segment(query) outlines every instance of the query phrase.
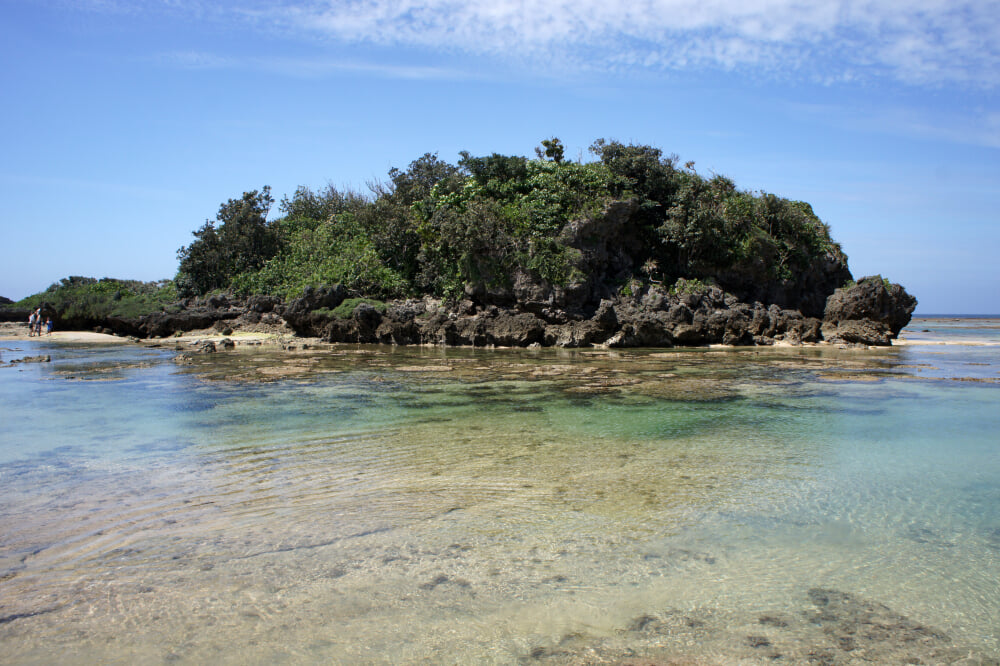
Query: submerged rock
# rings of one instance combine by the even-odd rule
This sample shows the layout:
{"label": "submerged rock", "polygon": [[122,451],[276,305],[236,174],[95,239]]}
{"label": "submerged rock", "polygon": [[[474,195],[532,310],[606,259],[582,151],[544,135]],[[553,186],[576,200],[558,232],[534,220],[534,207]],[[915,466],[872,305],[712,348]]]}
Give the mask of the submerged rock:
{"label": "submerged rock", "polygon": [[836,666],[862,663],[883,664],[950,664],[999,666],[996,659],[956,643],[946,633],[897,613],[883,604],[837,590],[814,587],[806,593],[804,606],[797,612],[762,612],[754,621],[711,610],[666,610],[638,615],[612,636],[590,636],[579,633],[570,634],[550,644],[529,648],[523,658],[524,663],[560,664],[607,663],[651,664],[724,663],[786,663]]}
{"label": "submerged rock", "polygon": [[10,361],[11,364],[24,363],[46,363],[51,362],[51,355],[38,355],[36,356],[29,356],[23,357],[19,359],[14,359]]}

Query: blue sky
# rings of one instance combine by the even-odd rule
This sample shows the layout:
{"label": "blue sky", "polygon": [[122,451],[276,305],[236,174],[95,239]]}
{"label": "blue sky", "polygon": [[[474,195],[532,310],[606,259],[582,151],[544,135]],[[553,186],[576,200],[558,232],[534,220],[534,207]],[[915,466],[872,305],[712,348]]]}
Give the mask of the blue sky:
{"label": "blue sky", "polygon": [[531,155],[541,139],[558,136],[575,159],[598,137],[654,145],[707,173],[727,174],[741,187],[810,202],[848,254],[855,277],[878,273],[903,284],[921,300],[917,312],[1000,313],[1000,105],[1000,0],[962,1],[642,0],[478,0],[287,2],[170,0],[122,2],[115,0],[0,0],[0,123],[0,188],[4,258],[0,268],[0,295],[19,299],[71,274],[151,280],[174,277],[177,251],[223,201],[269,184],[278,199],[301,185],[361,188],[430,151],[453,163],[461,151]]}

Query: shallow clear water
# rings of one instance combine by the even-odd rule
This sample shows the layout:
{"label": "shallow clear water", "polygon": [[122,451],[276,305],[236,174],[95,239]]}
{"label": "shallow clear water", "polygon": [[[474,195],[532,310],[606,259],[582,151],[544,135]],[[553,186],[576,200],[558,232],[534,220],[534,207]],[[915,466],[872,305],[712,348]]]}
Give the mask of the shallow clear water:
{"label": "shallow clear water", "polygon": [[[1000,653],[1000,336],[995,342],[973,347],[912,346],[881,350],[802,349],[567,351],[402,349],[348,346],[291,352],[248,349],[178,360],[173,351],[138,347],[55,346],[36,341],[0,342],[0,663],[414,663],[620,663],[629,659],[683,658],[705,663],[901,661],[915,656],[930,664]],[[52,363],[9,365],[11,359],[51,353]]]}

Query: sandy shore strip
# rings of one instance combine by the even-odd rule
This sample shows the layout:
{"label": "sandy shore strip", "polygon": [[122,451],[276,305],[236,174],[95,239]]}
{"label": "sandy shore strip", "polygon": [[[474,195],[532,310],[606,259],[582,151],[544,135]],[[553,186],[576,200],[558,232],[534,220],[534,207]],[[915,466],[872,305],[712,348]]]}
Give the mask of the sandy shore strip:
{"label": "sandy shore strip", "polygon": [[227,336],[213,329],[187,332],[183,335],[166,338],[138,339],[88,331],[55,331],[50,334],[29,337],[27,323],[0,323],[0,340],[35,340],[42,342],[77,344],[132,344],[185,347],[208,341],[217,342],[227,338],[239,345],[260,345],[267,344],[282,345],[293,344],[298,345],[309,344],[320,345],[323,341],[317,338],[303,338],[287,334],[237,331]]}
{"label": "sandy shore strip", "polygon": [[56,342],[81,343],[125,343],[129,342],[127,338],[87,331],[55,331],[50,334],[42,333],[41,337],[28,335],[28,325],[23,323],[2,322],[0,326],[0,340],[34,340]]}

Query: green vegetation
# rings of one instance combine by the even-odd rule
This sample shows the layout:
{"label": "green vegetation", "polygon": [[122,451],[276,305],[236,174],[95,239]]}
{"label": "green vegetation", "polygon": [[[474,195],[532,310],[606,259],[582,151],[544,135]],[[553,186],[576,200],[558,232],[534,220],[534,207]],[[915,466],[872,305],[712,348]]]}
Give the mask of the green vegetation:
{"label": "green vegetation", "polygon": [[536,159],[495,154],[478,158],[465,152],[454,166],[429,153],[412,162],[406,170],[391,169],[388,182],[373,184],[370,195],[339,191],[332,186],[318,192],[302,187],[280,203],[281,216],[269,222],[266,217],[272,201],[267,187],[221,205],[218,215],[194,233],[195,241],[178,251],[181,263],[176,282],[181,295],[199,295],[220,287],[240,294],[263,293],[295,298],[306,288],[340,284],[363,296],[384,299],[424,294],[455,298],[468,287],[504,288],[518,270],[554,285],[566,285],[583,277],[578,268],[580,253],[562,233],[568,222],[598,216],[614,201],[631,200],[638,204],[630,230],[644,250],[634,257],[633,277],[672,285],[679,277],[702,282],[721,276],[720,283],[787,281],[824,253],[843,259],[840,249],[807,203],[740,190],[725,176],[703,177],[694,171],[692,162],[678,169],[676,156],[664,157],[659,148],[599,140],[591,147],[595,162],[565,161],[562,143],[556,138],[543,140]]}
{"label": "green vegetation", "polygon": [[877,275],[863,277],[856,280],[849,280],[840,288],[845,289],[849,289],[860,283],[867,282],[880,282],[886,290],[890,290],[897,285],[878,273]]}
{"label": "green vegetation", "polygon": [[217,289],[230,287],[235,277],[244,273],[260,270],[268,260],[276,254],[278,246],[275,228],[267,223],[266,217],[273,202],[268,186],[260,192],[255,190],[244,194],[240,200],[232,199],[221,205],[216,220],[220,223],[217,228],[214,221],[208,221],[194,233],[196,241],[178,251],[179,269],[176,279],[177,290],[183,295],[201,295]]}
{"label": "green vegetation", "polygon": [[[378,301],[429,294],[452,299],[467,293],[503,292],[517,276],[555,286],[571,286],[589,279],[628,294],[649,283],[672,285],[675,292],[715,284],[736,294],[745,285],[764,286],[793,281],[823,255],[846,263],[843,253],[808,204],[767,193],[740,190],[725,176],[704,177],[696,172],[692,161],[679,169],[676,156],[664,156],[659,148],[598,139],[590,148],[594,161],[568,161],[557,137],[544,140],[534,159],[496,154],[476,157],[464,151],[456,165],[428,153],[410,163],[406,170],[391,169],[386,182],[371,184],[369,193],[301,187],[280,202],[278,217],[267,219],[274,203],[268,186],[222,203],[215,217],[193,232],[193,241],[178,251],[179,268],[173,283],[145,285],[117,280],[70,278],[31,299],[61,302],[78,316],[133,315],[160,309],[176,297],[202,296],[222,290],[240,295],[267,294],[293,299],[310,287],[344,286],[350,294]],[[610,237],[578,230],[597,227],[613,203],[627,201],[628,219]],[[609,243],[593,260],[592,243]]]}
{"label": "green vegetation", "polygon": [[41,307],[56,311],[61,320],[81,321],[96,321],[109,317],[131,318],[165,310],[177,310],[178,293],[172,281],[144,282],[106,278],[100,279],[72,276],[52,285],[47,290],[23,299],[11,307],[21,309],[33,309]]}
{"label": "green vegetation", "polygon": [[358,305],[365,304],[370,305],[383,314],[387,309],[387,305],[383,302],[377,300],[365,298],[349,298],[344,300],[341,304],[332,310],[328,309],[319,310],[315,311],[342,319],[350,319]]}
{"label": "green vegetation", "polygon": [[668,291],[672,295],[687,295],[704,293],[711,286],[696,278],[692,279],[678,278]]}

